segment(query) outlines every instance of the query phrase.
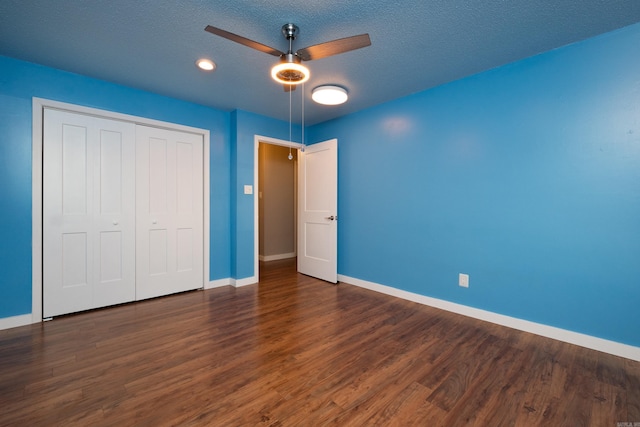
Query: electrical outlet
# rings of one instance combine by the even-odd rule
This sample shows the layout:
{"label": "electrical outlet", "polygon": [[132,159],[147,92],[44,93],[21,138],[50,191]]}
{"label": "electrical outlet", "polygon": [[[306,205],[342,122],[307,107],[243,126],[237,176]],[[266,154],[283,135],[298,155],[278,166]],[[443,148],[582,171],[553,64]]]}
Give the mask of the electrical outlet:
{"label": "electrical outlet", "polygon": [[460,273],[459,276],[459,286],[467,288],[469,287],[469,275]]}

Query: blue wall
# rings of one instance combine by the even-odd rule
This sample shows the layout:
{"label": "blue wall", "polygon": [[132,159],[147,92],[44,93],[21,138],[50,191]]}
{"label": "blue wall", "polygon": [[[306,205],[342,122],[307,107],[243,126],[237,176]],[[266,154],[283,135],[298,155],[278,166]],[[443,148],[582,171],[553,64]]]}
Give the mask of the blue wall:
{"label": "blue wall", "polygon": [[2,227],[0,242],[0,266],[2,270],[2,278],[0,282],[0,318],[31,312],[31,162],[31,143],[23,143],[31,137],[31,101],[5,95],[0,93],[0,199],[2,207],[0,211],[0,223]]}
{"label": "blue wall", "polygon": [[39,97],[206,129],[210,130],[210,280],[230,277],[230,143],[230,114],[209,108],[61,71],[0,56],[0,198],[3,208],[0,212],[0,222],[3,226],[0,242],[0,268],[2,272],[0,283],[0,318],[30,313],[32,305],[31,299],[32,283],[31,243],[32,239],[31,226],[32,193],[31,189],[32,97]]}
{"label": "blue wall", "polygon": [[[640,54],[640,24],[626,28],[312,127],[309,131],[311,141],[339,138],[339,274],[465,305],[640,347]],[[470,274],[470,289],[458,287],[458,273]]]}

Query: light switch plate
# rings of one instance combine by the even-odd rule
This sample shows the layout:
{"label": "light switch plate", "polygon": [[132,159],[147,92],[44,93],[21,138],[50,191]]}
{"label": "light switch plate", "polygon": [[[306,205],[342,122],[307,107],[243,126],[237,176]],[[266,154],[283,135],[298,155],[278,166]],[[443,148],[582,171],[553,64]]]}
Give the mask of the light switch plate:
{"label": "light switch plate", "polygon": [[459,276],[459,286],[467,288],[469,287],[469,275],[460,273]]}
{"label": "light switch plate", "polygon": [[253,186],[251,185],[244,185],[244,194],[250,195],[253,194]]}

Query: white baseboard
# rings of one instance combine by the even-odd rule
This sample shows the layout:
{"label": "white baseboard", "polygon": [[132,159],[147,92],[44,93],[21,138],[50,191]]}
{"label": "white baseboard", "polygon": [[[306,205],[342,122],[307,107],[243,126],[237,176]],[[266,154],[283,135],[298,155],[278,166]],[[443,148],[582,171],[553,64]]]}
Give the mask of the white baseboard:
{"label": "white baseboard", "polygon": [[447,301],[434,298],[363,280],[342,275],[338,275],[338,280],[342,282],[374,291],[414,302],[441,309],[466,316],[523,331],[569,343],[633,360],[640,361],[640,347],[633,346],[558,328],[525,320],[499,314]]}
{"label": "white baseboard", "polygon": [[273,255],[269,255],[265,256],[261,255],[259,256],[259,260],[265,262],[278,260],[285,259],[293,258],[297,256],[296,252],[293,252],[289,253],[279,254]]}
{"label": "white baseboard", "polygon": [[231,285],[235,286],[236,288],[240,287],[254,284],[258,283],[258,279],[256,276],[240,279],[231,279]]}
{"label": "white baseboard", "polygon": [[7,329],[27,325],[33,323],[33,317],[31,313],[27,314],[9,317],[0,319],[0,330]]}
{"label": "white baseboard", "polygon": [[222,279],[219,279],[211,281],[209,281],[206,285],[205,283],[204,289],[211,289],[219,287],[228,286],[232,284],[230,278],[226,278]]}

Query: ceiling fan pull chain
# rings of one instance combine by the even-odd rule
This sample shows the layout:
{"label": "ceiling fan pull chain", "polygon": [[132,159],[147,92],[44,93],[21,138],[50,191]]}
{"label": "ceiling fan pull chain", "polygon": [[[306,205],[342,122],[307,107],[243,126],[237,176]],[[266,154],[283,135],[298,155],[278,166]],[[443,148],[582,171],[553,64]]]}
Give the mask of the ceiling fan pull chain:
{"label": "ceiling fan pull chain", "polygon": [[304,109],[305,103],[305,85],[306,84],[302,83],[302,88],[301,92],[302,100],[302,129],[302,147],[301,149],[304,153],[305,141],[304,137],[305,127],[304,121],[305,117],[305,113]]}
{"label": "ceiling fan pull chain", "polygon": [[289,92],[289,144],[289,150],[288,159],[292,161],[293,158],[291,150],[292,136],[292,94],[290,90]]}
{"label": "ceiling fan pull chain", "polygon": [[289,141],[291,144],[292,140],[292,91],[289,91]]}

